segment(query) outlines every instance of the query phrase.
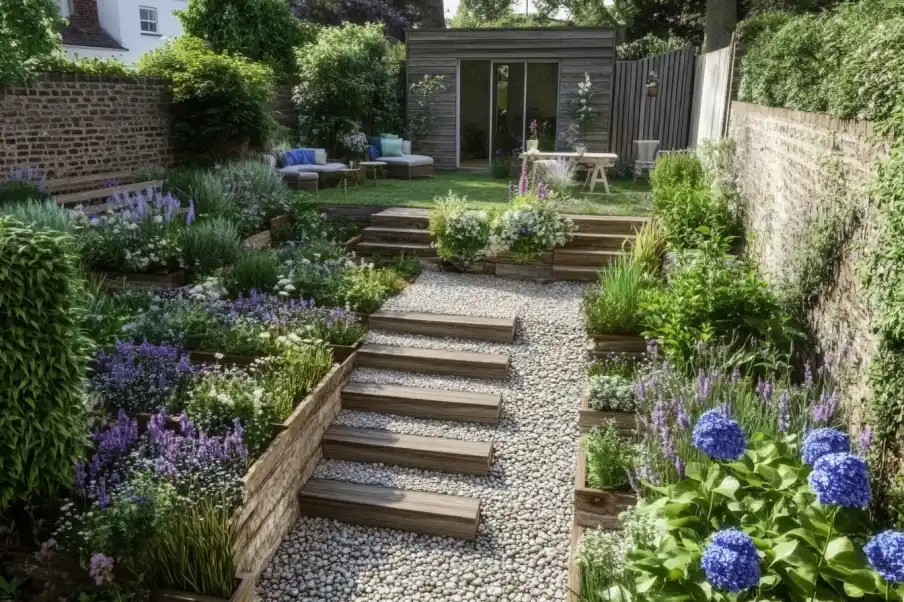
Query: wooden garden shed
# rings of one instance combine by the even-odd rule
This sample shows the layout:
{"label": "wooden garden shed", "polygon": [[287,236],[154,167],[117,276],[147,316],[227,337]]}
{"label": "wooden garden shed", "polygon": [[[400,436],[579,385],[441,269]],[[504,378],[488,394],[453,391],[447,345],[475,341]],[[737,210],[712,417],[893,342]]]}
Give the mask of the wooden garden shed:
{"label": "wooden garden shed", "polygon": [[[594,94],[592,104],[597,119],[587,129],[587,147],[592,153],[609,150],[609,128],[615,60],[616,33],[612,28],[558,28],[434,29],[411,29],[406,32],[408,85],[428,75],[442,75],[445,89],[438,94],[431,107],[437,121],[419,145],[421,153],[433,156],[439,169],[486,168],[495,154],[515,154],[525,147],[531,123],[537,120],[541,150],[563,149],[566,145],[564,137],[573,116],[572,101],[579,83],[589,76]],[[416,110],[415,98],[408,94],[408,111]]]}

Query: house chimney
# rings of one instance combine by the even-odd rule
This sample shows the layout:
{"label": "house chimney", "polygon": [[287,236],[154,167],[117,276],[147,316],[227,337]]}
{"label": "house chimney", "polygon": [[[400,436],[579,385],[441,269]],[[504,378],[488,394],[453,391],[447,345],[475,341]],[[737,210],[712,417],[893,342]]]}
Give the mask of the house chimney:
{"label": "house chimney", "polygon": [[99,31],[100,27],[97,0],[71,0],[71,6],[72,10],[69,18],[72,25],[84,31],[88,32]]}

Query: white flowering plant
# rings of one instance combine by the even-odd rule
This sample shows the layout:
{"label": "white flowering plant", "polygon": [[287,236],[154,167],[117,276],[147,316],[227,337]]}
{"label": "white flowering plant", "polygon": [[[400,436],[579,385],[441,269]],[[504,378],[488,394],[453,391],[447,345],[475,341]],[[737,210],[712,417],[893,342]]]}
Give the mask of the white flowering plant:
{"label": "white flowering plant", "polygon": [[363,132],[357,131],[353,131],[346,134],[342,137],[342,146],[351,153],[357,155],[362,155],[367,151],[369,144],[366,136]]}
{"label": "white flowering plant", "polygon": [[89,225],[83,232],[85,258],[92,268],[111,272],[168,273],[184,267],[181,244],[185,230],[195,220],[194,205],[190,203],[187,212],[183,213],[180,202],[170,194],[163,194],[159,190],[150,189],[128,196],[123,195],[111,199],[107,212],[89,220]]}
{"label": "white flowering plant", "polygon": [[573,238],[575,227],[571,219],[559,212],[553,200],[549,199],[542,199],[533,192],[529,191],[514,198],[511,207],[500,214],[492,221],[487,251],[488,255],[495,256],[508,251],[516,262],[526,263],[535,259],[545,252],[559,246],[563,246]]}
{"label": "white flowering plant", "polygon": [[467,265],[486,257],[489,243],[491,218],[487,211],[469,209],[465,197],[459,197],[450,191],[446,197],[436,197],[436,207],[431,211],[429,228],[433,237],[438,256],[443,259]]}
{"label": "white flowering plant", "polygon": [[597,112],[593,107],[591,102],[594,94],[592,82],[590,78],[589,73],[585,72],[583,81],[577,84],[577,90],[572,100],[572,107],[573,119],[576,125],[577,135],[574,141],[575,143],[586,144],[587,134],[587,130],[590,124],[598,118]]}

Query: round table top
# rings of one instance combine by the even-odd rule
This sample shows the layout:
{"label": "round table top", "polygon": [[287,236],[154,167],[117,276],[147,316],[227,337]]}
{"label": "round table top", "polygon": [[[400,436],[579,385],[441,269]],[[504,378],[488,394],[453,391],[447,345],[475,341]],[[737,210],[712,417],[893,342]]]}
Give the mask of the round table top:
{"label": "round table top", "polygon": [[365,167],[380,167],[389,165],[385,162],[379,161],[361,161],[358,165]]}
{"label": "round table top", "polygon": [[346,167],[342,169],[340,169],[337,171],[348,173],[356,172],[360,171],[360,167],[350,168],[351,167]]}

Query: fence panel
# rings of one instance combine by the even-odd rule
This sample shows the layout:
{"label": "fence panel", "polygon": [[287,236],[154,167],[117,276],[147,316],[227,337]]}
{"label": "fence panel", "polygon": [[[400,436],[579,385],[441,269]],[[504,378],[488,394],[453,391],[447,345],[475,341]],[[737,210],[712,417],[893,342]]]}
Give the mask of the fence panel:
{"label": "fence panel", "polygon": [[[693,93],[695,51],[694,47],[689,46],[682,49],[634,61],[617,61],[615,69],[610,140],[610,152],[618,154],[619,159],[633,163],[635,152],[633,142],[637,140],[660,140],[659,150],[685,149],[688,145]],[[647,95],[646,83],[651,72],[655,73],[658,80],[657,96],[653,97]]]}
{"label": "fence panel", "polygon": [[722,137],[727,129],[733,71],[734,45],[699,56],[696,67],[698,75],[695,85],[691,132],[691,144],[695,146],[705,139]]}

